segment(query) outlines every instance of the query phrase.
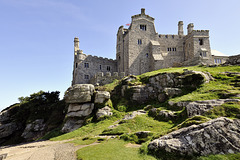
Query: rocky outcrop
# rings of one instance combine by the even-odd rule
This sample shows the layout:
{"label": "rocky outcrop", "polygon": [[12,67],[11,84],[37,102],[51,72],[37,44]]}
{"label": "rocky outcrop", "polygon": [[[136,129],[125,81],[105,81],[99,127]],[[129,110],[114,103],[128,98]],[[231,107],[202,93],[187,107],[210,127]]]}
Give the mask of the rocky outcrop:
{"label": "rocky outcrop", "polygon": [[96,117],[98,120],[102,118],[103,117],[108,116],[112,116],[113,113],[111,112],[112,110],[110,107],[106,106],[104,107],[100,109],[99,108],[96,114]]}
{"label": "rocky outcrop", "polygon": [[64,111],[66,106],[64,101],[60,101],[58,95],[59,97],[59,91],[53,92],[45,92],[41,91],[33,94],[28,97],[21,97],[20,100],[21,103],[17,103],[12,105],[0,112],[0,145],[10,145],[14,144],[27,142],[35,140],[41,137],[47,133],[59,127],[62,123],[64,119],[65,113]]}
{"label": "rocky outcrop", "polygon": [[170,107],[171,106],[175,106],[173,105],[180,107],[178,108],[186,107],[186,109],[188,117],[191,117],[197,115],[202,115],[206,112],[212,109],[213,109],[214,106],[220,106],[225,103],[232,102],[240,102],[240,100],[238,99],[216,99],[214,100],[206,100],[202,101],[186,102],[179,102],[177,103],[169,102]]}
{"label": "rocky outcrop", "polygon": [[240,120],[238,119],[233,120],[223,117],[222,117],[197,125],[193,125],[189,127],[183,128],[168,134],[152,141],[148,146],[149,151],[153,154],[158,154],[158,152],[165,152],[191,156],[192,155],[201,155],[218,154],[222,154],[235,153],[240,152]]}
{"label": "rocky outcrop", "polygon": [[65,93],[64,98],[66,103],[80,103],[91,102],[94,91],[94,86],[91,84],[76,84],[68,88],[66,92]]}
{"label": "rocky outcrop", "polygon": [[176,112],[168,110],[160,110],[156,108],[154,108],[150,109],[150,111],[148,112],[149,116],[151,116],[158,120],[168,121],[170,120],[174,120],[178,117],[177,116]]}
{"label": "rocky outcrop", "polygon": [[[87,118],[92,114],[94,107],[94,93],[95,89],[93,85],[91,84],[77,84],[68,88],[64,96],[65,101],[69,104],[68,106],[68,110],[65,118],[65,122],[63,126],[61,131],[65,133],[70,132],[77,129],[83,125],[86,119]],[[106,94],[99,94],[97,99],[98,101],[105,100],[103,99],[106,97],[102,96]]]}
{"label": "rocky outcrop", "polygon": [[229,56],[229,57],[225,63],[224,65],[240,65],[240,53],[239,55],[231,56]]}
{"label": "rocky outcrop", "polygon": [[136,78],[137,77],[126,77],[122,82],[121,92],[121,96],[127,98],[132,101],[134,102],[141,103],[145,103],[150,100],[154,99],[158,99],[161,103],[165,101],[169,98],[179,96],[183,93],[182,90],[189,90],[189,91],[193,90],[200,85],[204,83],[208,83],[209,81],[213,79],[210,74],[198,71],[194,71],[184,70],[183,74],[178,72],[170,73],[162,73],[152,76],[149,78],[149,82],[145,85],[137,85],[131,84],[131,81],[135,82]]}

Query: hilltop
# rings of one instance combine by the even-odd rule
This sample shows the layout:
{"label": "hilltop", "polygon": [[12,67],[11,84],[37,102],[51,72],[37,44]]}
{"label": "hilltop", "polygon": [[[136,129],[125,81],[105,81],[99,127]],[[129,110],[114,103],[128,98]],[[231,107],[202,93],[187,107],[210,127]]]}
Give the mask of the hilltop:
{"label": "hilltop", "polygon": [[[186,67],[162,69],[137,76],[129,76],[119,80],[115,80],[113,83],[102,86],[94,86],[89,84],[83,85],[75,85],[66,90],[64,102],[58,99],[58,92],[46,93],[48,92],[40,92],[29,97],[24,97],[20,98],[21,102],[5,109],[0,113],[1,130],[6,132],[1,132],[0,136],[2,145],[11,144],[43,139],[41,140],[61,141],[65,140],[78,146],[85,145],[85,147],[76,151],[78,159],[137,159],[178,159],[182,157],[182,159],[229,159],[240,158],[239,134],[240,122],[240,66],[221,66],[216,67],[196,66],[192,67]],[[20,128],[16,131],[9,132],[4,125],[14,128]]]}

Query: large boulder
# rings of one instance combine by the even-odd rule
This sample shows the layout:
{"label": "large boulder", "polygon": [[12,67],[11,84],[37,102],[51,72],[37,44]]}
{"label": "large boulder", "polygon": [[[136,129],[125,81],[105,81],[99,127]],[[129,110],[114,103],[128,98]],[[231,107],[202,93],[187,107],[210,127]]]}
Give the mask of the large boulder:
{"label": "large boulder", "polygon": [[66,103],[80,103],[91,102],[94,91],[94,85],[90,84],[76,84],[68,88],[66,92],[65,93],[64,98]]}
{"label": "large boulder", "polygon": [[85,120],[79,119],[81,120],[73,118],[70,118],[65,121],[67,122],[65,122],[63,127],[61,131],[65,133],[67,133],[75,130],[81,127],[82,125],[83,127],[84,121]]}
{"label": "large boulder", "polygon": [[109,99],[110,99],[110,93],[107,91],[97,91],[95,97],[94,103],[101,103],[99,104],[103,103]]}
{"label": "large boulder", "polygon": [[110,108],[107,106],[104,107],[100,109],[99,108],[96,114],[97,119],[99,119],[105,116],[112,116],[113,112],[112,114],[111,110],[112,112],[111,108]]}
{"label": "large boulder", "polygon": [[163,152],[183,155],[187,156],[198,155],[221,154],[235,153],[240,152],[240,120],[238,119],[234,120],[222,117],[198,125],[194,125],[184,128],[178,130],[170,133],[166,135],[152,141],[148,146],[149,151],[153,154],[163,153]]}
{"label": "large boulder", "polygon": [[86,103],[82,104],[70,104],[68,108],[68,112],[66,116],[67,117],[84,117],[89,116],[92,112],[94,108],[94,104],[92,103]]}

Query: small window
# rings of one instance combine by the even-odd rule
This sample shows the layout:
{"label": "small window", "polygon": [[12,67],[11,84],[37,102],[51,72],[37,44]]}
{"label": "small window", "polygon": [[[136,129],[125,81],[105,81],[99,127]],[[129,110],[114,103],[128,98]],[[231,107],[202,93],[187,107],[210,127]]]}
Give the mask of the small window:
{"label": "small window", "polygon": [[174,35],[172,35],[173,40],[174,39]]}
{"label": "small window", "polygon": [[146,31],[146,25],[140,25],[140,29],[144,31]]}
{"label": "small window", "polygon": [[84,68],[89,68],[89,63],[84,63]]}
{"label": "small window", "polygon": [[76,69],[78,67],[78,63],[76,63],[75,65]]}
{"label": "small window", "polygon": [[205,57],[207,57],[207,53],[205,52],[200,52],[200,56]]}
{"label": "small window", "polygon": [[110,71],[110,66],[107,66],[107,71]]}
{"label": "small window", "polygon": [[147,59],[149,55],[147,52],[146,55]]}
{"label": "small window", "polygon": [[199,45],[203,45],[203,39],[199,39]]}
{"label": "small window", "polygon": [[168,48],[168,51],[171,51],[171,48]]}
{"label": "small window", "polygon": [[100,64],[99,67],[100,71],[102,68],[102,66]]}
{"label": "small window", "polygon": [[89,75],[84,75],[84,79],[89,79]]}
{"label": "small window", "polygon": [[142,44],[142,40],[140,39],[138,39],[138,45],[141,45]]}
{"label": "small window", "polygon": [[165,35],[165,38],[168,38],[168,35]]}

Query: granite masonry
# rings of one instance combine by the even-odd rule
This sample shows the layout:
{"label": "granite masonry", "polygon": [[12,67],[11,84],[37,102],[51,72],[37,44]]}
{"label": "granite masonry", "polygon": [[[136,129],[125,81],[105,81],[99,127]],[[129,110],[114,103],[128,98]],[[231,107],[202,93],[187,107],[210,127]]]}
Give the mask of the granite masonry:
{"label": "granite masonry", "polygon": [[[178,34],[158,34],[155,29],[154,18],[145,14],[145,9],[141,8],[141,13],[133,16],[129,28],[125,28],[121,25],[117,32],[116,55],[116,60],[99,57],[84,54],[82,50],[79,47],[79,39],[74,37],[74,64],[72,85],[77,84],[84,84],[89,83],[94,84],[98,83],[102,85],[110,82],[114,79],[118,79],[125,75],[137,75],[163,68],[182,66],[197,65],[201,64],[206,65],[220,64],[215,62],[214,56],[212,56],[211,51],[209,37],[209,30],[194,30],[194,24],[192,23],[188,24],[187,29],[187,34],[184,34],[183,27],[183,21],[178,21]],[[225,58],[220,62],[224,62],[227,58],[221,56],[217,59]]]}

